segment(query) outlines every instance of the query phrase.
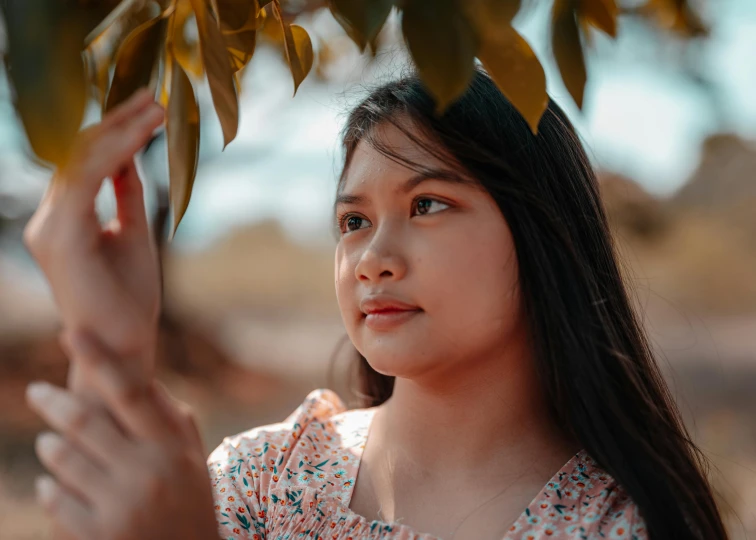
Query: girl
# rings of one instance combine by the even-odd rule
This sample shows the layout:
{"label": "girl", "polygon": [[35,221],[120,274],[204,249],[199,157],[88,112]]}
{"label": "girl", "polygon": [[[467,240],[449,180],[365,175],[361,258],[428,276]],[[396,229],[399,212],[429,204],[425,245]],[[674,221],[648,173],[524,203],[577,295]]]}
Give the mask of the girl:
{"label": "girl", "polygon": [[[285,421],[227,437],[208,459],[209,482],[200,443],[189,414],[151,381],[159,282],[132,157],[162,120],[162,112],[143,92],[82,135],[69,163],[61,168],[27,231],[26,242],[49,278],[62,313],[72,365],[70,391],[33,384],[29,401],[62,435],[44,434],[36,451],[55,477],[40,480],[40,499],[59,527],[75,538],[217,538],[216,527],[223,539],[518,539],[522,538],[723,539],[727,536],[703,470],[704,457],[691,441],[652,355],[622,280],[593,171],[567,117],[551,100],[536,136],[484,72],[478,70],[466,95],[437,118],[433,101],[414,74],[375,89],[349,116],[344,133],[345,164],[337,188],[335,219],[339,237],[335,255],[335,290],[346,331],[359,354],[363,409],[347,410],[340,398],[327,388],[312,392]],[[119,222],[102,231],[93,210],[93,199],[105,176],[115,176]]]}

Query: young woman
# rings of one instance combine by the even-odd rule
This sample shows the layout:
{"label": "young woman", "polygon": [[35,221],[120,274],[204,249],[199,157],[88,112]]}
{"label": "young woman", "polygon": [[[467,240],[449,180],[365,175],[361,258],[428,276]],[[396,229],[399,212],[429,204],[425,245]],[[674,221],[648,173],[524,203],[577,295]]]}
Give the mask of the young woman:
{"label": "young woman", "polygon": [[[190,416],[150,379],[159,283],[132,157],[162,120],[162,111],[142,93],[82,135],[69,163],[60,170],[27,231],[26,242],[50,280],[62,314],[72,366],[70,391],[37,384],[29,389],[29,401],[60,434],[44,434],[36,451],[55,477],[39,481],[39,497],[59,528],[76,538],[119,538],[234,539],[519,539],[524,538],[723,539],[727,537],[704,472],[704,457],[691,441],[652,355],[622,280],[593,171],[567,117],[552,101],[535,135],[486,74],[478,70],[468,92],[440,118],[417,76],[411,75],[376,89],[351,112],[344,133],[345,163],[336,194],[335,217],[339,238],[335,256],[335,288],[346,331],[359,354],[363,409],[347,410],[339,397],[327,388],[312,392],[285,421],[227,437],[208,459],[209,482],[202,447]],[[91,204],[103,178],[114,175],[118,202],[118,226],[101,229]]]}

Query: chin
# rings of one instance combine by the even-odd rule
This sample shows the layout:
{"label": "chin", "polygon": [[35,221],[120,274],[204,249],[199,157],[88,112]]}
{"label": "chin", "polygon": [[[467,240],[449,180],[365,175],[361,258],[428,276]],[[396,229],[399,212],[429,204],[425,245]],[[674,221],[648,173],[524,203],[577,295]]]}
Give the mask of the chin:
{"label": "chin", "polygon": [[384,342],[373,343],[363,351],[363,355],[374,370],[383,375],[406,378],[411,378],[424,371],[434,363],[426,350],[422,352],[414,351],[414,347],[400,344],[391,344]]}

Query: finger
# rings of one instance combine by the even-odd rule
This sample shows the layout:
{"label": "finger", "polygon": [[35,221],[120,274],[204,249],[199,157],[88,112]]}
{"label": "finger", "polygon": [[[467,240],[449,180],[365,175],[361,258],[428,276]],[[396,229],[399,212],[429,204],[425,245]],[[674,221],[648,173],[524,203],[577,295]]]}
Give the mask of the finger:
{"label": "finger", "polygon": [[36,382],[28,385],[26,395],[29,405],[54,429],[76,444],[90,455],[103,467],[107,467],[120,460],[129,450],[132,444],[123,434],[115,422],[102,407],[93,402],[89,402],[67,390],[42,382]]}
{"label": "finger", "polygon": [[72,212],[91,214],[95,198],[105,177],[113,177],[133,160],[134,154],[148,142],[154,130],[164,121],[164,109],[153,102],[122,123],[95,130],[87,136],[76,162],[76,166],[67,168],[65,175],[72,176],[75,181],[67,181],[65,193],[68,199],[67,206]]}
{"label": "finger", "polygon": [[97,532],[94,526],[94,515],[92,510],[77,497],[49,476],[45,475],[38,478],[35,483],[37,498],[38,502],[50,516],[53,522],[53,530],[62,529],[77,540],[88,540],[97,537]]}
{"label": "finger", "polygon": [[117,208],[117,217],[121,227],[122,228],[144,231],[148,229],[146,213],[144,201],[144,193],[143,186],[136,169],[133,159],[131,159],[126,166],[113,176],[113,184],[116,198]]}
{"label": "finger", "polygon": [[176,429],[171,420],[157,404],[153,394],[151,385],[145,385],[127,371],[128,365],[122,360],[116,360],[108,350],[92,336],[81,331],[76,331],[68,336],[72,353],[72,360],[80,362],[91,378],[94,391],[99,395],[116,420],[131,438],[159,441],[176,434]]}
{"label": "finger", "polygon": [[91,505],[104,496],[106,491],[108,474],[90,458],[74,445],[56,433],[50,432],[45,432],[38,435],[35,445],[36,453],[42,463],[58,480],[87,504]]}
{"label": "finger", "polygon": [[148,105],[154,101],[154,94],[149,88],[145,87],[136,91],[133,95],[104,115],[100,125],[105,129],[113,125],[119,124],[128,119],[139,112]]}

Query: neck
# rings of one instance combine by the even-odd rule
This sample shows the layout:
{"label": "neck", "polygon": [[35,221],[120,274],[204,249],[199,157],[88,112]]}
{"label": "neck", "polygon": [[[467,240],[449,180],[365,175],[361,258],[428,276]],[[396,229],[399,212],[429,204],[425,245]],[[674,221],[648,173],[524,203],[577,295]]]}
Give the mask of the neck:
{"label": "neck", "polygon": [[377,411],[370,435],[380,447],[389,467],[398,473],[406,466],[413,476],[418,474],[427,478],[439,477],[438,470],[445,470],[462,478],[488,479],[510,475],[514,471],[533,467],[534,474],[554,472],[579,450],[578,446],[568,441],[551,419],[536,373],[534,363],[523,341],[507,347],[507,353],[487,359],[456,363],[459,367],[443,374],[433,374],[421,379],[397,379],[392,397]]}

